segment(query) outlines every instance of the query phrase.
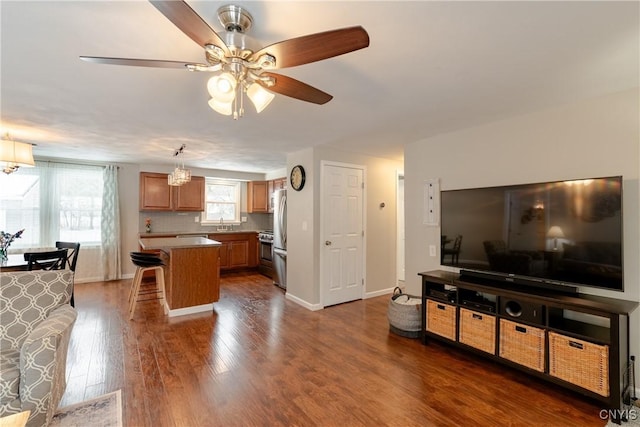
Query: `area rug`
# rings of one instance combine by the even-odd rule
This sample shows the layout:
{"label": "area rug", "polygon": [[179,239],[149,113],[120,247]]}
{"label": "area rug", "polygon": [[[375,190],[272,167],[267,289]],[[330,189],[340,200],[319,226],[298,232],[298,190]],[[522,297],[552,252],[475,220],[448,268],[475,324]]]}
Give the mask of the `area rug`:
{"label": "area rug", "polygon": [[633,405],[626,408],[623,412],[627,419],[627,421],[623,421],[620,425],[613,423],[610,419],[607,423],[605,427],[640,427],[640,401],[635,401]]}
{"label": "area rug", "polygon": [[116,391],[96,398],[58,409],[51,422],[50,426],[63,427],[122,427],[122,411],[121,390]]}

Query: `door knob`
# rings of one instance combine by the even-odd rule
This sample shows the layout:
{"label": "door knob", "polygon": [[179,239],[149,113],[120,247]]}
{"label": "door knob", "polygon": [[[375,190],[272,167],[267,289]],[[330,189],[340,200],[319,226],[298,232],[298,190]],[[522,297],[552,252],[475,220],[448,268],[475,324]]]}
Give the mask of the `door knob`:
{"label": "door knob", "polygon": [[326,242],[325,240],[325,245],[328,246],[329,246],[333,243],[332,242],[327,240]]}

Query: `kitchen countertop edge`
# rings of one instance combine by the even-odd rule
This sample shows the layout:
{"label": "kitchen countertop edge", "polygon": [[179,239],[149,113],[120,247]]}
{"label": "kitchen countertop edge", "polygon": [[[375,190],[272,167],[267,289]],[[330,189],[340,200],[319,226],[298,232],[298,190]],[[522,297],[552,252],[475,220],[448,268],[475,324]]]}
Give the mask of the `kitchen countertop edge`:
{"label": "kitchen countertop edge", "polygon": [[153,232],[149,233],[143,232],[139,232],[138,235],[139,239],[146,238],[174,238],[178,236],[190,236],[197,237],[205,235],[226,234],[245,234],[260,233],[262,230],[230,230],[228,231],[213,231],[191,232]]}
{"label": "kitchen countertop edge", "polygon": [[217,241],[200,237],[186,238],[167,237],[163,238],[159,238],[140,238],[139,241],[140,246],[145,250],[160,250],[168,252],[172,249],[196,248],[221,246],[221,243]]}

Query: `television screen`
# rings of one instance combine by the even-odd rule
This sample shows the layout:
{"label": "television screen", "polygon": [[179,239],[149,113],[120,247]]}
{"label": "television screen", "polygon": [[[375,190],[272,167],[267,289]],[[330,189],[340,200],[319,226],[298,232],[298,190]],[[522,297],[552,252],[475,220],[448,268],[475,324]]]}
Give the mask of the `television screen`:
{"label": "television screen", "polygon": [[591,286],[623,291],[622,238],[622,176],[497,187],[441,191],[441,265],[454,266],[466,271],[484,273],[509,280],[513,278],[531,279],[531,283]]}

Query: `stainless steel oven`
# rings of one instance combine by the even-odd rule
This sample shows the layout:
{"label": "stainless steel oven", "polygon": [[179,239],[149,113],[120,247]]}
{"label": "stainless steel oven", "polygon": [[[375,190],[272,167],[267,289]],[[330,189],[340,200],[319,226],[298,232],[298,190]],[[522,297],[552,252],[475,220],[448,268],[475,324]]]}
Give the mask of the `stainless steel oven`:
{"label": "stainless steel oven", "polygon": [[260,241],[260,261],[271,262],[273,261],[272,254],[272,242],[262,241]]}
{"label": "stainless steel oven", "polygon": [[273,252],[272,248],[273,244],[273,232],[269,230],[258,233],[259,247],[259,271],[263,274],[271,278],[273,277]]}

